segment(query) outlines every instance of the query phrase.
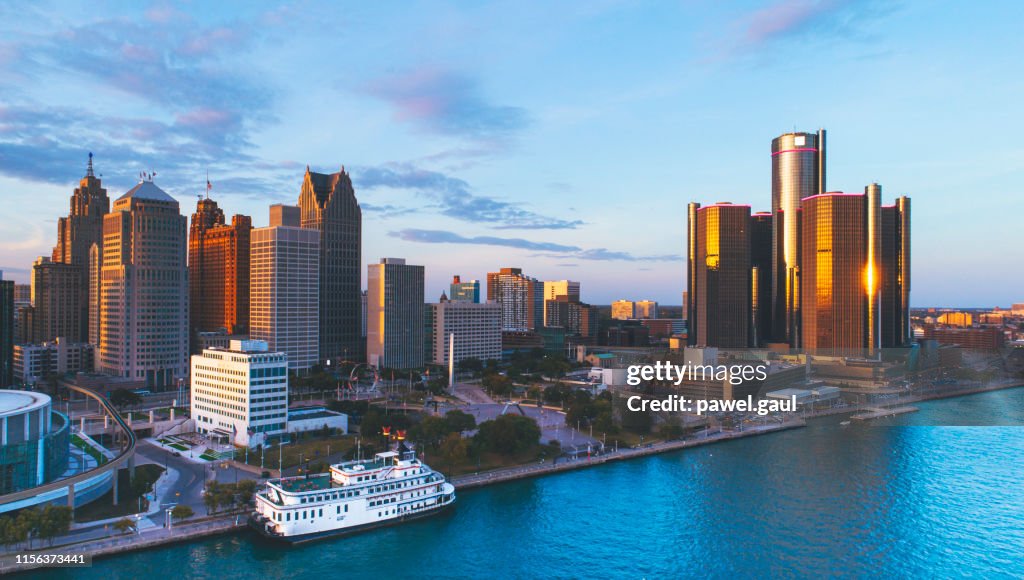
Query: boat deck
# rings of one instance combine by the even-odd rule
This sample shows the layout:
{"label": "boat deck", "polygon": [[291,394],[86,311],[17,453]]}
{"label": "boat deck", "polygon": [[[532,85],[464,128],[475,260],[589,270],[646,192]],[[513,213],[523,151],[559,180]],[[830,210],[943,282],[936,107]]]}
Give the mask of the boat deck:
{"label": "boat deck", "polygon": [[330,475],[326,474],[321,474],[304,478],[293,478],[281,480],[277,483],[284,491],[294,493],[308,491],[326,490],[332,488]]}

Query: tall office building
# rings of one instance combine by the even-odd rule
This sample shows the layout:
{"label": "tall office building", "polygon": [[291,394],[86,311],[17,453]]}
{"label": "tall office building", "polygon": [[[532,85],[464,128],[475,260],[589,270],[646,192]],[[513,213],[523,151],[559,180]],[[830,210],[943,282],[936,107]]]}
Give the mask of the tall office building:
{"label": "tall office building", "polygon": [[301,228],[300,209],[294,206],[275,205],[270,207],[270,226],[251,230],[250,243],[250,316],[249,331],[251,339],[265,341],[270,351],[286,353],[289,370],[299,372],[307,371],[320,362],[319,347],[320,231]]}
{"label": "tall office building", "polygon": [[460,275],[455,275],[449,289],[449,300],[456,302],[465,302],[480,303],[480,284],[478,280],[462,281]]}
{"label": "tall office building", "polygon": [[379,264],[368,265],[367,317],[367,360],[369,364],[378,368],[403,369],[415,369],[424,367],[424,315],[424,266],[406,265],[405,259],[393,258],[382,258]]}
{"label": "tall office building", "polygon": [[545,304],[544,311],[544,326],[554,326],[549,323],[549,314],[547,308],[547,302],[562,296],[567,296],[570,302],[580,302],[580,285],[579,281],[560,280],[562,281],[547,281],[543,282],[543,287]]}
{"label": "tall office building", "polygon": [[750,345],[751,266],[750,253],[750,206],[718,203],[713,205],[695,208],[696,223],[687,225],[696,243],[688,249],[691,260],[687,270],[694,272],[694,279],[688,296],[691,328],[688,340],[690,345],[729,348],[742,348]]}
{"label": "tall office building", "polygon": [[[74,335],[84,340],[88,339],[90,333],[88,329],[90,304],[98,303],[98,296],[90,294],[89,276],[91,271],[90,252],[93,245],[102,246],[104,216],[109,212],[110,204],[106,189],[102,187],[102,182],[94,173],[92,154],[90,152],[86,173],[70,199],[70,210],[68,216],[60,218],[58,222],[58,240],[52,254],[52,261],[76,266],[79,270],[80,281],[76,286],[81,295],[76,301],[81,311],[75,318],[80,327]],[[102,254],[97,253],[98,258],[102,258]]]}
{"label": "tall office building", "polygon": [[804,349],[811,353],[859,355],[873,355],[878,349],[906,345],[909,341],[909,312],[902,309],[909,301],[909,198],[901,197],[894,206],[881,207],[881,185],[870,184],[862,195],[833,192],[806,198],[803,210],[803,302],[801,307],[804,329]]}
{"label": "tall office building", "polygon": [[252,222],[249,216],[235,215],[230,225],[225,223],[225,215],[216,202],[208,198],[198,200],[196,212],[192,216],[189,239],[190,322],[193,338],[193,352],[198,352],[194,341],[198,332],[215,330],[223,328],[230,334],[248,334],[249,317],[250,245]]}
{"label": "tall office building", "polygon": [[773,337],[772,326],[772,215],[769,211],[751,214],[750,229],[751,242],[750,244],[751,272],[751,328],[752,346],[761,347],[772,341]]}
{"label": "tall office building", "polygon": [[502,330],[510,332],[523,332],[535,330],[543,326],[543,313],[544,303],[543,282],[522,274],[521,268],[502,268],[497,272],[487,273],[487,299],[501,304],[502,310]]}
{"label": "tall office building", "polygon": [[15,344],[25,343],[33,341],[33,331],[31,327],[34,319],[34,309],[32,305],[31,290],[31,284],[14,284],[14,291],[13,314],[14,319],[13,340]]}
{"label": "tall office building", "polygon": [[114,202],[112,211],[104,217],[104,228],[100,292],[101,301],[98,370],[113,375],[145,381],[147,387],[167,386],[188,375],[188,312],[187,219],[180,214],[178,202],[154,184],[150,175]]}
{"label": "tall office building", "polygon": [[456,365],[465,359],[474,358],[481,360],[501,360],[502,351],[501,306],[496,303],[477,303],[466,301],[443,300],[439,303],[428,305],[432,312],[430,317],[431,331],[430,351],[427,356],[433,364],[447,365],[450,351],[450,336],[455,334],[454,353],[454,361]]}
{"label": "tall office building", "polygon": [[803,198],[825,193],[826,173],[825,167],[826,153],[826,132],[822,129],[815,133],[788,133],[775,138],[771,145],[772,173],[773,252],[772,288],[773,330],[776,340],[798,348],[801,344],[800,313],[801,242],[799,216]]}
{"label": "tall office building", "polygon": [[34,305],[32,335],[34,342],[52,342],[59,336],[71,342],[82,342],[86,338],[82,333],[84,328],[81,322],[83,312],[81,301],[88,293],[82,291],[82,285],[85,281],[82,275],[82,267],[77,264],[54,262],[48,257],[40,257],[34,262],[33,271]]}
{"label": "tall office building", "polygon": [[320,298],[319,315],[320,343],[319,348],[321,360],[362,360],[363,343],[360,338],[361,250],[361,210],[356,198],[350,177],[343,168],[339,173],[325,174],[311,172],[307,166],[298,202],[301,212],[301,227],[320,231]]}
{"label": "tall office building", "polygon": [[558,295],[554,299],[546,300],[545,307],[548,316],[547,327],[553,327],[564,328],[566,336],[574,336],[584,339],[576,344],[596,342],[598,335],[598,311],[596,307],[565,295]]}
{"label": "tall office building", "polygon": [[0,279],[0,388],[5,388],[11,385],[13,381],[13,358],[14,334],[14,294],[15,282]]}
{"label": "tall office building", "polygon": [[634,314],[636,319],[654,319],[658,318],[658,304],[656,301],[644,300],[636,301],[634,305]]}
{"label": "tall office building", "polygon": [[887,348],[911,345],[913,341],[910,319],[910,205],[910,197],[902,196],[896,199],[895,204],[881,207],[881,266],[882,270],[880,294],[881,298],[880,333],[882,347]]}

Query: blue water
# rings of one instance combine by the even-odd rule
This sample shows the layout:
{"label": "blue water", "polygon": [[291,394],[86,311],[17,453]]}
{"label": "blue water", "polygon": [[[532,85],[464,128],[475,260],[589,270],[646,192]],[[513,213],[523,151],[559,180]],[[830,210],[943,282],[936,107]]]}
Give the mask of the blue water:
{"label": "blue water", "polygon": [[447,578],[626,577],[630,578],[785,577],[1024,577],[1024,428],[1008,426],[934,426],[991,422],[1020,425],[1024,416],[1024,389],[918,404],[921,412],[871,424],[839,425],[843,418],[815,419],[805,428],[464,492],[454,514],[360,535],[294,548],[271,547],[244,536],[224,537],[96,561],[92,569],[55,571],[38,577],[125,578],[166,577],[229,578]]}

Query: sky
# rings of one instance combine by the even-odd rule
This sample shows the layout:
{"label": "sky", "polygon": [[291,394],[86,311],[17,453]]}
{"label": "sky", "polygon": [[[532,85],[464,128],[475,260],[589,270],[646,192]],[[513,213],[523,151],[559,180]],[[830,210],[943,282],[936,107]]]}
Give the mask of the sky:
{"label": "sky", "polygon": [[0,267],[5,278],[26,282],[34,257],[49,254],[90,151],[112,201],[134,185],[141,171],[156,172],[155,181],[191,214],[209,176],[213,197],[227,214],[251,214],[256,226],[267,225],[270,203],[296,203],[304,170],[350,172],[363,213],[363,263],[396,256],[426,267],[426,299],[435,301],[454,274],[482,280],[498,267],[519,267],[535,278],[579,280],[583,301],[602,305],[621,298],[679,304],[685,284],[686,203],[728,201],[770,210],[770,141],[782,132],[828,129],[828,189],[859,193],[868,182],[882,183],[884,204],[903,194],[912,197],[912,303],[916,306],[987,307],[1024,301],[1024,245],[1015,211],[1024,193],[1024,58],[1024,2],[798,0],[638,2],[297,2],[277,5],[251,2],[43,2],[0,2]]}

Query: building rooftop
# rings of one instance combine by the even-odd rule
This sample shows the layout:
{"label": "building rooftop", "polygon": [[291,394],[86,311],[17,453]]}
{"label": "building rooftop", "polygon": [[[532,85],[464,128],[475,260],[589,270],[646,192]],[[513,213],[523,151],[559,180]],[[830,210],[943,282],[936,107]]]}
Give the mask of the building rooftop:
{"label": "building rooftop", "polygon": [[171,202],[178,203],[175,199],[165,192],[151,181],[144,180],[121,196],[118,200],[132,198]]}
{"label": "building rooftop", "polygon": [[46,394],[29,391],[5,390],[0,390],[0,417],[22,414],[45,406],[51,402],[51,398]]}

